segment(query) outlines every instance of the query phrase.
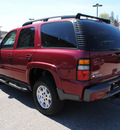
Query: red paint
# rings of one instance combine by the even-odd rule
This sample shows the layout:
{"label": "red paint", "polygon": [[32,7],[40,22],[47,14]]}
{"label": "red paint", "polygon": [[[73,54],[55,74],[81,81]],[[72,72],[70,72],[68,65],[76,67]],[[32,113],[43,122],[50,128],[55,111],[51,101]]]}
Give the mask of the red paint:
{"label": "red paint", "polygon": [[94,101],[99,100],[101,99],[109,93],[110,89],[108,89],[98,92],[96,92],[92,93],[90,97],[90,101]]}
{"label": "red paint", "polygon": [[113,25],[115,26],[117,25],[120,24],[120,22],[117,23]]}
{"label": "red paint", "polygon": [[5,67],[3,68],[5,69],[15,71],[22,73],[25,73],[26,71],[21,70],[13,68]]}
{"label": "red paint", "polygon": [[[106,80],[114,78],[115,76],[119,76],[120,74],[120,55],[116,55],[116,53],[120,52],[118,51],[103,51],[97,52],[99,51],[95,52],[91,51],[90,53],[91,63],[91,79],[90,81],[91,85],[97,83],[102,82]],[[113,71],[115,70],[116,70],[114,74]]]}
{"label": "red paint", "polygon": [[[120,57],[118,56],[114,56],[114,54],[118,51],[100,52],[91,52],[83,50],[73,49],[58,49],[42,48],[41,43],[41,26],[44,22],[41,23],[33,24],[19,28],[13,30],[17,30],[16,40],[15,41],[14,48],[9,50],[5,49],[1,49],[0,64],[0,74],[19,80],[29,84],[30,83],[29,78],[30,74],[30,70],[34,68],[38,68],[48,70],[53,75],[57,88],[61,89],[66,93],[70,94],[79,95],[82,100],[84,90],[86,87],[109,79],[114,77],[120,75]],[[34,27],[35,29],[35,45],[34,49],[16,49],[17,43],[17,42],[21,29],[22,29],[27,27]],[[82,73],[78,71],[78,75],[77,75],[77,71],[78,61],[80,58],[85,59],[83,58],[91,59],[90,70],[91,71],[85,71]],[[91,101],[98,99],[100,99],[109,91],[107,90],[103,92],[94,93],[91,97]],[[115,75],[112,74],[112,71],[115,68],[119,69]],[[27,55],[31,55],[32,58],[28,61],[26,58]],[[63,20],[59,20],[62,21],[70,21],[74,19],[65,19]],[[9,60],[8,58],[8,54],[11,54],[11,58]],[[80,80],[89,80],[87,81],[78,81]],[[96,75],[99,74],[103,74],[99,76]],[[89,78],[89,74],[90,76],[90,81]],[[78,77],[82,77],[77,79],[77,78]],[[51,22],[53,21],[48,21]]]}

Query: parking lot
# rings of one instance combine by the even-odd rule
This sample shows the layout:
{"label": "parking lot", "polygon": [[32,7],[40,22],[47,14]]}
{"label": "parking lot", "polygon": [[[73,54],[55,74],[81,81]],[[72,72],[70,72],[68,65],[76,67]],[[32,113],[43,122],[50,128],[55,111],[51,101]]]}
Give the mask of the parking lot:
{"label": "parking lot", "polygon": [[104,130],[111,129],[116,129],[116,130],[120,128],[120,99],[111,100],[109,99],[102,101],[88,103],[82,102],[74,102],[68,101],[65,106],[64,110],[59,114],[55,116],[51,117],[49,117],[45,116],[38,112],[38,111],[35,106],[33,101],[32,94],[30,93],[25,93],[17,90],[8,86],[1,84],[0,85],[0,129],[3,130],[48,130],[58,130],[63,129],[61,130],[74,129],[88,129],[92,130],[97,129],[106,129]]}

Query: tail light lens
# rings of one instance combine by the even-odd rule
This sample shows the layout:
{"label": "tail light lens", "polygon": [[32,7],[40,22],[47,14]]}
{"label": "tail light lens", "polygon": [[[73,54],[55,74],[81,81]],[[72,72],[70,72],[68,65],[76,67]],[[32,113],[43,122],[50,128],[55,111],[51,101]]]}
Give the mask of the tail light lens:
{"label": "tail light lens", "polygon": [[78,61],[77,72],[77,80],[81,80],[84,81],[89,80],[90,74],[90,59],[82,59]]}

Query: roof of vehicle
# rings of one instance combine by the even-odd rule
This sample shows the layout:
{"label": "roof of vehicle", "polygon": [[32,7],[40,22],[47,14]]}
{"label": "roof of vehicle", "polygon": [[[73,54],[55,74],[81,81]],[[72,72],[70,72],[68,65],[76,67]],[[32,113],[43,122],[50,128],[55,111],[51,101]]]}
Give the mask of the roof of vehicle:
{"label": "roof of vehicle", "polygon": [[71,15],[63,16],[59,16],[44,18],[35,20],[27,22],[22,25],[23,26],[29,25],[35,22],[41,21],[42,22],[46,22],[50,20],[51,19],[58,19],[56,18],[65,19],[73,18],[77,19],[81,19],[81,17],[83,17],[95,19],[106,23],[110,24],[110,20],[97,17],[84,14],[79,13],[76,15]]}

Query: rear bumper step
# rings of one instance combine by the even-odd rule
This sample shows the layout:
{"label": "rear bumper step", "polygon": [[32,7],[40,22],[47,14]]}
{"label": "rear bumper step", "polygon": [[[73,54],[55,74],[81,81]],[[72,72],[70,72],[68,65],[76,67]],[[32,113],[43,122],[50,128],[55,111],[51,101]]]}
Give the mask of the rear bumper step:
{"label": "rear bumper step", "polygon": [[85,89],[84,92],[83,100],[89,102],[89,101],[93,101],[103,99],[108,98],[117,94],[120,93],[120,84],[117,84],[117,86],[113,87],[112,84],[119,83],[120,83],[120,77],[117,77],[117,78],[104,82],[90,87],[90,88]]}

